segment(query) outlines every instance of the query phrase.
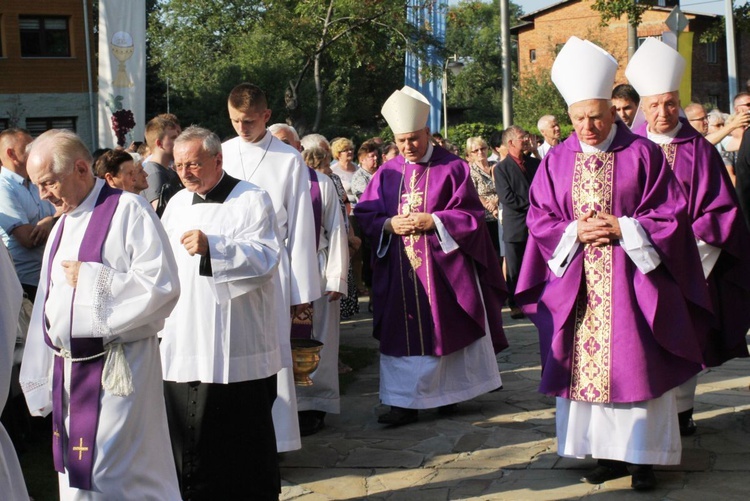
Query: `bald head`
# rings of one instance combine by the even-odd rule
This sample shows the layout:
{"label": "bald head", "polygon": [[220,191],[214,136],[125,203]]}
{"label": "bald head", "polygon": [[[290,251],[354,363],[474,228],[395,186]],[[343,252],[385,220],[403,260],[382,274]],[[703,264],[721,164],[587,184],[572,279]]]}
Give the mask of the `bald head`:
{"label": "bald head", "polygon": [[704,136],[708,133],[708,121],[707,114],[703,106],[698,103],[691,103],[683,109],[691,126]]}
{"label": "bald head", "polygon": [[28,132],[22,129],[14,128],[0,132],[0,165],[17,174],[27,178],[26,167],[27,158],[26,149],[29,143],[31,143],[32,139]]}

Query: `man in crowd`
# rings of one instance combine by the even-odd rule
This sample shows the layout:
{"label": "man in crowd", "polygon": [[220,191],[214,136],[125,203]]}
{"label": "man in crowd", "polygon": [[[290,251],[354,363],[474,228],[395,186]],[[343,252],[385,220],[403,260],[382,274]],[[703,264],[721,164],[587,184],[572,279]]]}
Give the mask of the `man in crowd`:
{"label": "man in crowd", "polygon": [[141,193],[152,205],[158,216],[162,215],[170,198],[182,188],[178,176],[171,167],[173,162],[173,153],[174,141],[179,134],[181,130],[178,124],[163,115],[159,115],[148,122],[145,131],[145,138],[151,152],[150,156],[143,163],[143,167],[147,175],[148,188]]}
{"label": "man in crowd", "polygon": [[294,148],[296,150],[301,152],[302,148],[299,136],[295,128],[289,125],[281,123],[277,123],[269,126],[268,131],[278,139]]}
{"label": "man in crowd", "polygon": [[[739,150],[737,156],[737,160],[735,164],[736,188],[740,205],[746,224],[750,227],[750,127],[744,132]],[[735,115],[750,117],[750,92],[740,92],[735,97],[733,101]]]}
{"label": "man in crowd", "polygon": [[630,84],[619,84],[612,90],[611,101],[616,110],[617,114],[626,126],[632,127],[636,116],[640,99],[636,90]]}
{"label": "man in crowd", "polygon": [[543,115],[538,121],[537,126],[544,139],[543,144],[536,148],[539,160],[543,159],[550,149],[560,143],[561,136],[561,132],[559,124],[555,116],[551,115]]}
{"label": "man in crowd", "polygon": [[750,122],[750,114],[744,113],[739,113],[732,115],[732,117],[726,121],[723,126],[718,128],[712,132],[709,132],[709,117],[702,104],[696,103],[691,103],[683,109],[690,125],[694,128],[712,144],[715,145],[719,143],[734,130],[739,127],[746,127]]}
{"label": "man in crowd", "polygon": [[505,296],[505,288],[497,257],[484,222],[484,210],[470,177],[468,164],[441,147],[433,144],[426,124],[430,109],[427,99],[413,88],[405,87],[391,95],[382,108],[382,113],[392,130],[401,154],[383,165],[364,191],[354,211],[376,254],[373,264],[374,335],[380,342],[380,399],[392,409],[378,418],[379,423],[397,426],[417,421],[419,409],[439,408],[441,413],[455,412],[456,404],[501,387],[501,381],[493,349],[499,351],[507,347],[500,313]]}
{"label": "man in crowd", "polygon": [[509,293],[510,318],[517,319],[523,318],[524,314],[515,302],[514,294],[528,237],[528,230],[526,224],[526,217],[529,207],[528,190],[539,165],[539,160],[523,154],[529,147],[529,134],[518,126],[512,125],[503,132],[503,144],[507,149],[508,155],[494,167],[494,178],[499,201],[502,205],[502,222],[506,269],[506,277]]}
{"label": "man in crowd", "polygon": [[[703,131],[696,129],[696,121],[689,121],[679,117],[680,103],[679,88],[686,62],[678,52],[655,38],[648,38],[641,46],[628,64],[626,75],[641,97],[641,104],[647,123],[635,130],[636,134],[650,139],[662,148],[668,164],[683,188],[689,201],[688,210],[706,278],[712,295],[712,305],[715,318],[709,344],[704,355],[704,364],[715,367],[732,358],[748,356],[746,334],[750,325],[750,257],[746,254],[750,238],[738,207],[734,190],[719,153],[702,135],[707,129],[706,114],[701,105],[689,107],[694,114],[698,107]],[[692,435],[697,427],[692,418],[697,376],[680,386],[677,396],[680,429],[681,435]]]}
{"label": "man in crowd", "polygon": [[45,244],[54,223],[55,208],[51,203],[41,200],[37,188],[30,182],[26,167],[27,156],[26,147],[32,140],[31,136],[23,129],[8,129],[0,132],[0,162],[2,166],[0,173],[0,234],[13,259],[19,279],[28,298],[33,302],[35,298],[39,279]]}
{"label": "man in crowd", "polygon": [[51,233],[44,257],[37,301],[33,311],[21,371],[21,383],[31,415],[43,416],[52,411],[54,467],[59,473],[61,499],[113,499],[122,498],[180,500],[180,495],[169,445],[157,336],[174,307],[180,292],[175,261],[164,231],[152,208],[139,196],[114,190],[92,175],[92,158],[81,139],[69,130],[47,130],[30,145],[27,168],[31,181],[38,186],[42,199],[50,201],[63,215]]}
{"label": "man in crowd", "polygon": [[627,466],[630,462],[634,490],[653,489],[656,484],[652,464],[679,464],[682,455],[677,418],[675,388],[700,371],[710,304],[689,222],[686,202],[658,146],[633,134],[622,124],[615,121],[616,111],[609,98],[618,63],[595,44],[572,37],[558,54],[552,69],[552,79],[566,101],[575,134],[550,152],[541,167],[530,190],[530,207],[527,220],[530,236],[515,297],[538,328],[543,371],[540,392],[556,396],[558,455],[580,458],[590,455],[599,460],[599,466],[581,479],[594,485],[628,474]]}
{"label": "man in crowd", "polygon": [[278,376],[278,397],[274,404],[274,422],[279,453],[301,448],[294,386],[291,368],[291,348],[290,344],[291,326],[290,308],[295,305],[295,314],[302,314],[311,302],[321,296],[320,277],[316,255],[315,236],[307,169],[298,151],[273,136],[265,127],[271,115],[264,91],[251,83],[241,83],[232,90],[228,98],[229,117],[238,136],[223,143],[222,147],[225,172],[231,176],[251,182],[267,192],[272,201],[283,244],[280,263],[274,279],[277,283],[275,303],[277,310],[276,330],[281,343],[283,368]]}
{"label": "man in crowd", "polygon": [[227,175],[222,168],[221,142],[216,135],[205,129],[193,126],[186,129],[174,142],[175,167],[186,189],[173,197],[162,219],[177,261],[183,292],[162,333],[161,349],[168,417],[173,454],[184,499],[278,499],[280,479],[271,410],[276,393],[276,373],[281,369],[281,353],[275,326],[273,277],[279,262],[280,243],[272,204],[267,194],[255,186]]}

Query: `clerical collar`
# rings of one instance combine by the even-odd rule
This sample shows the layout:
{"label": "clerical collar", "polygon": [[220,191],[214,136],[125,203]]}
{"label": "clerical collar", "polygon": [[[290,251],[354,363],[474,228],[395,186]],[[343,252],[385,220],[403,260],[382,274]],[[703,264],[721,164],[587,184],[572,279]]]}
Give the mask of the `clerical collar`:
{"label": "clerical collar", "polygon": [[194,193],[192,203],[193,205],[203,203],[224,203],[233,189],[239,182],[239,180],[230,176],[224,172],[222,172],[222,176],[219,181],[209,192],[204,195]]}
{"label": "clerical collar", "polygon": [[647,138],[657,144],[667,144],[671,143],[682,128],[682,122],[678,121],[677,126],[672,129],[672,130],[662,134],[654,133],[647,129]]}
{"label": "clerical collar", "polygon": [[79,204],[68,213],[68,217],[73,217],[81,213],[89,212],[93,210],[99,192],[106,181],[100,178],[94,178],[94,182],[90,190],[83,198]]}
{"label": "clerical collar", "polygon": [[596,145],[589,145],[579,141],[582,151],[586,153],[606,152],[614,140],[616,133],[618,124],[615,122],[612,126],[610,131],[606,139],[600,143]]}
{"label": "clerical collar", "polygon": [[420,164],[429,162],[434,150],[434,146],[430,141],[427,151],[425,155],[417,161],[416,162],[412,162],[406,159],[406,163],[410,163],[411,164],[416,163]]}

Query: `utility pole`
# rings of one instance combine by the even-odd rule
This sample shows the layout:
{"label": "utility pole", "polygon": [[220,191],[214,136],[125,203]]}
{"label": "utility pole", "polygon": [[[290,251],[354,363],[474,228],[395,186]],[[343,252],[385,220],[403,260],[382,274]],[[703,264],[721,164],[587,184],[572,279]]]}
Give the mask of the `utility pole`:
{"label": "utility pole", "polygon": [[727,65],[728,81],[729,101],[730,111],[733,107],[733,102],[734,98],[738,92],[737,69],[736,50],[733,13],[733,0],[725,0],[725,23],[727,51]]}
{"label": "utility pole", "polygon": [[501,30],[502,77],[503,81],[503,91],[502,95],[503,105],[503,128],[507,128],[513,124],[512,93],[512,60],[510,34],[510,23],[509,0],[500,0]]}

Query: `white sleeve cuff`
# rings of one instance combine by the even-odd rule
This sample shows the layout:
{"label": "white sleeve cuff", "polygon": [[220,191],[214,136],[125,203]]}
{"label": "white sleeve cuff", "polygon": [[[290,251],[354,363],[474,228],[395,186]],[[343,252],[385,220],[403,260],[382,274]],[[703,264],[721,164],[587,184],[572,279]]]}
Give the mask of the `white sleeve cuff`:
{"label": "white sleeve cuff", "polygon": [[433,214],[431,216],[435,224],[437,234],[442,250],[447,254],[452,252],[458,249],[459,247],[458,243],[454,240],[445,227],[439,217]]}
{"label": "white sleeve cuff", "polygon": [[646,274],[658,267],[661,262],[660,257],[650,241],[646,232],[637,220],[624,216],[618,219],[622,235],[621,242],[622,248],[642,273]]}
{"label": "white sleeve cuff", "polygon": [[574,254],[578,248],[580,243],[577,238],[577,221],[572,221],[567,227],[553,253],[552,258],[547,262],[550,269],[557,277],[561,277],[567,268]]}
{"label": "white sleeve cuff", "polygon": [[721,249],[711,245],[697,238],[696,241],[704,274],[703,276],[707,278],[710,274],[718,259],[721,252]]}

